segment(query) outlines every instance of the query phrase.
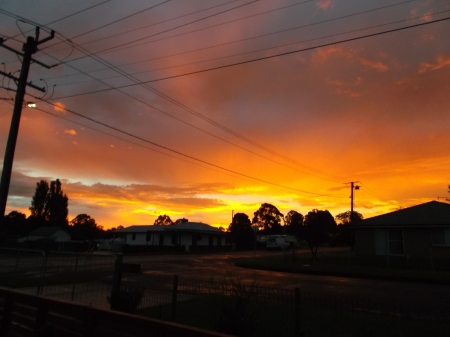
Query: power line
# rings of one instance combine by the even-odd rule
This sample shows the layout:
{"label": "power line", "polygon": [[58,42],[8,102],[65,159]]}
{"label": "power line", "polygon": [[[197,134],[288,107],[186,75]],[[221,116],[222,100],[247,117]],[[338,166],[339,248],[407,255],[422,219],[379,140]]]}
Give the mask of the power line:
{"label": "power line", "polygon": [[[124,32],[118,32],[118,33],[111,36],[108,36],[99,38],[79,44],[82,46],[96,42],[97,42],[110,38],[116,38],[122,35],[123,35],[139,30],[151,27],[165,23],[185,17],[200,13],[208,10],[224,6],[234,2],[239,1],[240,0],[232,0],[225,3],[213,6],[203,9],[186,14],[185,14],[172,18],[155,23],[136,28],[128,30]],[[63,48],[55,51],[54,52],[60,51],[65,49],[67,48]]]}
{"label": "power line", "polygon": [[[223,43],[179,53],[168,55],[120,65],[119,67],[137,64],[182,55],[219,47],[263,37],[312,26],[330,22],[354,16],[360,15],[379,10],[407,3],[416,0],[409,0],[402,3],[372,9],[334,18],[313,23],[294,27],[269,33]],[[348,33],[350,32],[343,32],[342,33],[330,35],[324,37],[311,39],[288,44],[275,46],[275,47],[261,49],[254,51],[206,60],[208,61],[221,59],[233,56],[239,56],[259,51],[264,51],[277,48],[302,43]],[[146,44],[163,40],[182,35],[187,33],[182,33],[182,34],[155,40],[145,43]],[[224,23],[208,27],[209,28],[214,27],[236,21],[241,20],[242,19],[235,19],[237,20],[228,21]],[[270,10],[273,11],[296,5],[304,4],[305,2]],[[53,79],[73,76],[79,74],[72,74],[51,78]],[[378,25],[362,29],[365,30],[386,25],[388,24],[383,25]],[[245,17],[246,18],[258,15],[264,14],[271,11],[268,11]],[[413,19],[408,19],[389,23],[390,24],[408,21]],[[110,68],[106,67],[91,72],[101,71]],[[185,64],[183,65],[189,65],[204,62],[196,62]],[[356,32],[361,30],[351,30],[351,32]],[[94,54],[98,54],[102,52],[97,52]],[[170,67],[161,69],[167,69],[172,67]],[[139,44],[134,46],[140,46]],[[71,62],[72,60],[66,61]],[[443,12],[448,12],[448,10]],[[416,19],[421,17],[416,17]],[[202,30],[208,28],[203,28]]]}
{"label": "power line", "polygon": [[[200,61],[181,64],[173,66],[158,68],[130,73],[130,75],[140,75],[146,73],[164,70],[197,64],[246,55],[258,52],[266,51],[274,49],[278,49],[281,47],[285,47],[329,38],[339,36],[345,34],[354,33],[375,28],[401,23],[413,20],[421,19],[427,16],[440,14],[450,12],[450,10],[443,11],[407,19],[387,23],[354,30],[346,31],[342,32],[309,39],[286,44],[277,45],[277,46],[254,50],[246,52],[228,55],[226,56],[212,58]],[[188,51],[170,55],[148,59],[141,61],[124,64],[115,67],[122,67],[171,57],[178,56],[206,49],[222,46],[231,43],[240,42],[244,40],[236,40],[231,42],[198,49]],[[99,79],[95,78],[95,79],[64,83],[56,85],[63,86],[96,81]],[[49,78],[46,80],[52,80],[81,75],[78,71],[77,73],[73,74],[58,76]],[[111,67],[104,67],[87,73],[91,74],[97,72],[109,69]],[[121,75],[114,75],[116,76],[103,77],[102,80],[117,78],[123,77]],[[62,96],[58,99],[61,99],[74,96]],[[84,93],[79,94],[84,96]]]}
{"label": "power line", "polygon": [[330,195],[316,193],[298,189],[278,184],[262,179],[238,172],[209,162],[184,153],[180,151],[176,150],[149,140],[135,135],[129,132],[127,132],[118,128],[99,121],[74,111],[65,107],[62,107],[54,103],[41,99],[41,101],[59,109],[62,109],[68,112],[115,131],[122,134],[165,150],[206,165],[212,167],[249,179],[267,184],[288,190],[311,195],[328,197],[339,198],[347,198]]}
{"label": "power line", "polygon": [[[121,18],[108,23],[83,33],[76,35],[70,39],[74,39],[88,34],[119,22],[140,14],[147,11],[155,8],[171,1],[173,0],[166,0],[162,2],[155,5],[153,5],[144,9],[131,14]],[[49,45],[46,49],[59,44],[63,42],[59,42],[52,45]]]}
{"label": "power line", "polygon": [[[226,132],[230,133],[239,138],[255,146],[276,156],[309,170],[322,175],[326,175],[333,178],[336,181],[340,180],[340,178],[314,168],[308,166],[291,159],[267,148],[257,143],[252,141],[245,137],[231,130],[193,110],[187,107],[181,103],[145,84],[144,87],[167,100],[172,103],[182,108],[191,113],[195,114],[196,116],[205,120]],[[82,47],[75,45],[77,48],[85,53],[87,53],[94,59],[103,64],[108,64],[109,67],[122,74],[131,80],[136,82],[137,80],[108,62],[93,54],[86,50]],[[125,95],[146,105],[158,111],[162,111],[159,109],[157,109],[150,105],[122,91],[118,90],[120,92]],[[68,65],[68,66],[94,79],[93,77],[82,71],[72,66]],[[111,86],[97,79],[101,83],[111,88]],[[53,56],[45,54],[53,58]],[[231,144],[233,143],[227,142]],[[65,38],[64,36],[61,37]]]}
{"label": "power line", "polygon": [[357,37],[345,39],[337,41],[291,51],[253,59],[210,68],[176,75],[164,77],[146,81],[142,81],[137,83],[115,87],[108,89],[97,90],[79,94],[70,95],[59,97],[53,99],[60,99],[85,95],[108,91],[118,89],[132,87],[138,85],[156,82],[171,79],[217,70],[251,63],[265,60],[273,58],[321,48],[344,43],[381,35],[417,27],[445,21],[450,19],[450,17],[439,19],[418,24],[408,26],[365,35]]}
{"label": "power line", "polygon": [[[66,19],[77,15],[82,13],[99,6],[109,2],[113,0],[106,0],[104,1],[99,3],[83,9],[73,13],[65,16],[56,20],[50,22],[44,25],[45,26],[59,22]],[[23,34],[18,34],[14,36],[9,39],[14,39]],[[27,33],[31,32],[34,30],[29,30],[24,33]],[[41,49],[43,50],[49,47],[45,47]]]}

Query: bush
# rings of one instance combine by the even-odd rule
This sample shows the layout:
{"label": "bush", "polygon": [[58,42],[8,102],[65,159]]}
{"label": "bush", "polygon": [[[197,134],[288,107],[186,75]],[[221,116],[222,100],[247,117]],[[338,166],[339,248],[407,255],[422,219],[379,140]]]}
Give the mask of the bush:
{"label": "bush", "polygon": [[111,306],[111,310],[121,311],[127,313],[135,313],[137,308],[141,304],[143,297],[144,293],[143,289],[128,287],[123,287],[118,291],[112,291],[110,296],[107,297],[108,302]]}

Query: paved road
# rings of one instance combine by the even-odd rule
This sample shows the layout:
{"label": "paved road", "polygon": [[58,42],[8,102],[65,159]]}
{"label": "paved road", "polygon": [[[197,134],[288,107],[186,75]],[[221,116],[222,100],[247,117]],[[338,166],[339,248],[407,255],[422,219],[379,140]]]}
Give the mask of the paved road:
{"label": "paved road", "polygon": [[[143,271],[148,274],[163,275],[177,275],[181,278],[200,279],[209,279],[213,278],[219,280],[228,275],[239,278],[245,282],[249,282],[256,279],[261,286],[268,286],[278,288],[292,289],[298,287],[303,291],[316,294],[329,295],[341,295],[347,297],[391,303],[408,303],[412,304],[450,307],[449,303],[450,295],[450,287],[445,285],[434,285],[409,282],[374,280],[343,277],[300,274],[251,270],[234,266],[234,262],[240,258],[253,256],[253,252],[231,252],[233,253],[199,254],[189,254],[159,255],[125,257],[125,262],[131,262],[140,263]],[[268,255],[278,254],[271,252],[257,252],[257,256],[262,258]]]}

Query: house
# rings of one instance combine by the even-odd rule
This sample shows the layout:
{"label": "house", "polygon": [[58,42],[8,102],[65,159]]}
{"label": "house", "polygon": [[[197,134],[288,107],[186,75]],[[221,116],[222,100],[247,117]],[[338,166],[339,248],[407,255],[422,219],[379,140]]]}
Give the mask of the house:
{"label": "house", "polygon": [[68,250],[70,251],[79,250],[78,245],[74,245],[72,240],[71,242],[71,235],[63,228],[55,226],[43,226],[31,231],[28,235],[17,240],[18,243],[29,249],[39,249],[60,251],[61,250]]}
{"label": "house", "polygon": [[231,244],[226,241],[227,234],[216,228],[203,223],[193,222],[186,222],[167,226],[157,226],[153,225],[145,226],[132,226],[115,231],[115,237],[124,237],[124,245],[133,251],[136,250],[175,250],[179,251],[200,250],[218,250],[227,247],[231,248]]}
{"label": "house", "polygon": [[348,227],[354,232],[355,256],[370,258],[374,261],[382,261],[389,266],[417,267],[435,269],[450,269],[450,204],[434,201],[421,204],[364,220]]}
{"label": "house", "polygon": [[26,236],[19,239],[18,238],[18,242],[38,241],[42,240],[54,242],[66,242],[71,240],[71,236],[67,231],[60,227],[52,226],[44,226],[32,231]]}

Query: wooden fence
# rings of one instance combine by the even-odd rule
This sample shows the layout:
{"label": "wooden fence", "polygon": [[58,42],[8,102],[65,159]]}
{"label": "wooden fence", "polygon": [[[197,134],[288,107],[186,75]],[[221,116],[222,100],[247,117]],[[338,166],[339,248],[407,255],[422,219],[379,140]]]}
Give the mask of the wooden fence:
{"label": "wooden fence", "polygon": [[61,336],[74,337],[88,337],[95,336],[122,337],[147,336],[170,337],[174,336],[181,337],[224,337],[229,335],[217,333],[173,323],[105,310],[68,302],[36,296],[0,288],[0,336],[5,337],[14,336],[57,337]]}

